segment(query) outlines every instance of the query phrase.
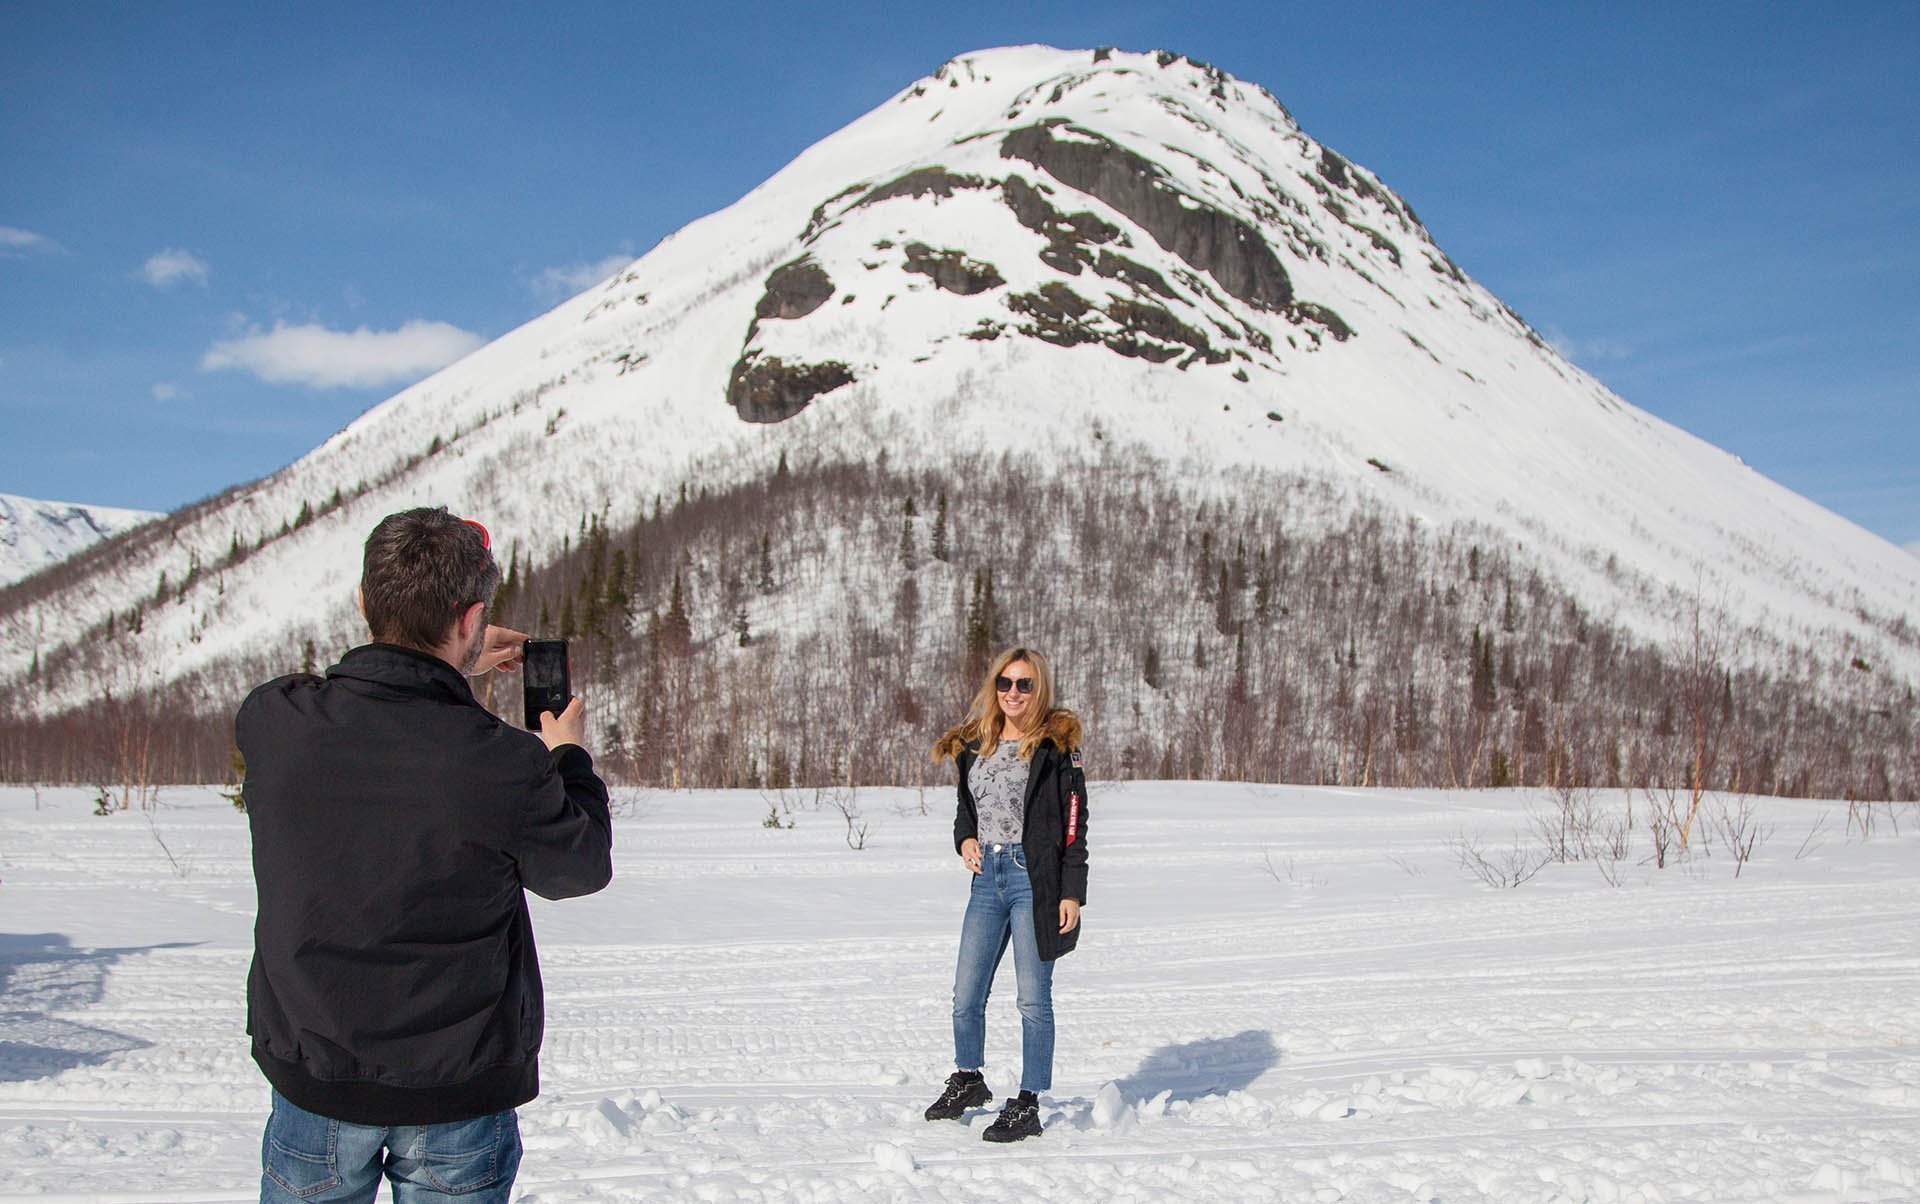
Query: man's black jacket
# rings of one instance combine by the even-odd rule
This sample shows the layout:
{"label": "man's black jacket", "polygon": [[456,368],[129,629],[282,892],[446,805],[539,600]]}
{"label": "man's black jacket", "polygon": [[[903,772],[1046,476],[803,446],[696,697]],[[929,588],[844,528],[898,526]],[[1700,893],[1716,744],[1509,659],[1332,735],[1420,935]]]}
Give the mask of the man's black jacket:
{"label": "man's black jacket", "polygon": [[477,703],[460,672],[436,656],[377,643],[352,650],[322,678],[300,673],[256,688],[236,714],[258,897],[255,954],[248,983],[248,1025],[255,1059],[272,1085],[295,1104],[326,1117],[369,1125],[430,1124],[470,1118],[518,1106],[538,1094],[537,1056],[544,1025],[542,988],[524,888],[554,899],[593,893],[609,883],[611,831],[607,792],[584,749],[569,745],[550,753],[537,735],[509,726]]}

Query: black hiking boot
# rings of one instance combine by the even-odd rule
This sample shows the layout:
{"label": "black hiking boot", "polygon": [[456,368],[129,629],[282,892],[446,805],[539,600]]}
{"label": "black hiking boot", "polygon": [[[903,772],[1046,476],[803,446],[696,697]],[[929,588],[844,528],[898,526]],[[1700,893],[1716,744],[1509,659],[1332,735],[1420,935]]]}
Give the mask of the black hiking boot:
{"label": "black hiking boot", "polygon": [[1038,1100],[1032,1092],[1022,1091],[1019,1095],[1006,1101],[998,1117],[984,1132],[983,1139],[990,1142],[1007,1143],[1042,1134],[1043,1128],[1038,1116]]}
{"label": "black hiking boot", "polygon": [[979,1071],[957,1071],[948,1078],[941,1096],[925,1110],[925,1118],[930,1121],[958,1119],[970,1108],[985,1106],[993,1098]]}

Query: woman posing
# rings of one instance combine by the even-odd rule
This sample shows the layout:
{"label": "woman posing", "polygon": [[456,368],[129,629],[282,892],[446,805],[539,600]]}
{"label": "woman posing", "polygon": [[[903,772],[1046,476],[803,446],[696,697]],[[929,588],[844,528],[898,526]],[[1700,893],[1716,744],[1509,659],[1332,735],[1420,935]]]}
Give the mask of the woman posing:
{"label": "woman posing", "polygon": [[1079,751],[1081,724],[1072,712],[1054,706],[1052,676],[1047,658],[1030,648],[1012,648],[996,657],[963,722],[946,732],[933,747],[934,760],[954,759],[959,773],[954,846],[973,876],[961,936],[954,990],[953,1025],[957,1067],[939,1098],[925,1112],[927,1120],[955,1119],[993,1099],[983,1079],[985,1008],[994,974],[1009,943],[1013,946],[1022,1037],[1021,1089],[983,1134],[987,1141],[1010,1142],[1041,1134],[1037,1093],[1050,1089],[1054,1042],[1051,984],[1055,960],[1076,946],[1087,881],[1087,796]]}

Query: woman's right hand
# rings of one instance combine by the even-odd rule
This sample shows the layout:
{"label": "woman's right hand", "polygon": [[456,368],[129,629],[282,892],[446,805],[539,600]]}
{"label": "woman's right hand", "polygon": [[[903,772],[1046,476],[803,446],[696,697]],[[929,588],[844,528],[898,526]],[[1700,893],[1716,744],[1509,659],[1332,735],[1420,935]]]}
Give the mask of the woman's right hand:
{"label": "woman's right hand", "polygon": [[963,840],[959,851],[962,859],[973,874],[980,874],[982,867],[982,850],[980,842],[975,838],[970,838]]}

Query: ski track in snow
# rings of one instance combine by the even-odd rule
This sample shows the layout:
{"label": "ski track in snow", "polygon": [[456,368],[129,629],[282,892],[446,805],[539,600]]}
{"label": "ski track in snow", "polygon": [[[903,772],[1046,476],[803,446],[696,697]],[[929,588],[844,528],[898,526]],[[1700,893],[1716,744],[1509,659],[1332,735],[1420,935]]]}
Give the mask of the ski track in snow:
{"label": "ski track in snow", "polygon": [[[1773,835],[1737,882],[1724,852],[1666,872],[1637,867],[1614,889],[1588,865],[1552,866],[1518,890],[1491,891],[1456,868],[1445,842],[1464,829],[1501,842],[1523,825],[1530,796],[1133,782],[1096,788],[1087,936],[1057,975],[1058,1061],[1042,1137],[1002,1149],[979,1141],[991,1111],[932,1126],[919,1117],[950,1067],[949,990],[966,879],[951,854],[945,791],[862,790],[874,830],[864,851],[847,849],[840,815],[801,808],[788,832],[761,827],[769,802],[755,792],[622,793],[613,887],[590,899],[534,904],[550,1008],[541,1098],[521,1111],[527,1154],[514,1199],[530,1204],[639,1200],[956,1201],[989,1198],[1302,1201],[1916,1201],[1920,1181],[1920,812],[1848,841],[1842,804],[1766,800]],[[244,820],[209,790],[166,790],[155,814],[90,815],[90,791],[0,789],[0,1202],[254,1200],[267,1093],[242,1034],[253,897]],[[1015,1088],[1019,1044],[1010,968],[1005,968],[989,1012],[989,1081],[998,1100]],[[1829,826],[1797,857],[1802,838],[1824,812]]]}

